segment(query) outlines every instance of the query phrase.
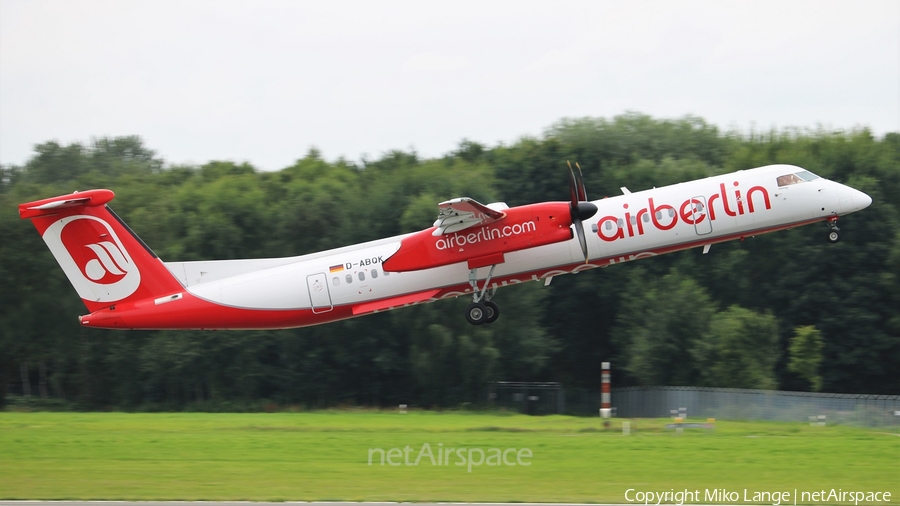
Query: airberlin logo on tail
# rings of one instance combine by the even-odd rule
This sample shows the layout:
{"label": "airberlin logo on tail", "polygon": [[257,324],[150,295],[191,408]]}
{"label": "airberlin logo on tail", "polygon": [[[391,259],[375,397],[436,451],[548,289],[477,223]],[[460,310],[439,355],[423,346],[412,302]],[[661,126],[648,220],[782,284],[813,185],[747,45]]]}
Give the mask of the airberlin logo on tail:
{"label": "airberlin logo on tail", "polygon": [[133,294],[140,285],[140,273],[118,236],[107,222],[97,217],[85,215],[68,216],[53,223],[43,234],[43,238],[81,298],[97,302],[113,302],[121,300]]}
{"label": "airberlin logo on tail", "polygon": [[677,207],[664,203],[656,203],[652,197],[648,199],[647,206],[636,211],[629,210],[629,204],[623,204],[624,216],[603,216],[598,222],[596,232],[601,240],[611,242],[628,237],[639,236],[645,234],[645,225],[663,231],[669,230],[675,227],[679,220],[689,225],[697,226],[707,221],[711,224],[716,220],[717,206],[720,212],[732,217],[756,212],[761,204],[766,210],[771,209],[769,193],[763,186],[752,186],[743,196],[739,187],[739,182],[733,182],[734,189],[728,193],[724,183],[719,185],[719,192],[706,197],[700,196],[687,199]]}
{"label": "airberlin logo on tail", "polygon": [[97,244],[88,244],[85,247],[90,249],[96,257],[88,261],[82,270],[86,276],[93,281],[99,282],[103,284],[111,284],[116,282],[126,275],[127,271],[131,266],[124,257],[122,251],[114,244],[108,241],[104,241]]}

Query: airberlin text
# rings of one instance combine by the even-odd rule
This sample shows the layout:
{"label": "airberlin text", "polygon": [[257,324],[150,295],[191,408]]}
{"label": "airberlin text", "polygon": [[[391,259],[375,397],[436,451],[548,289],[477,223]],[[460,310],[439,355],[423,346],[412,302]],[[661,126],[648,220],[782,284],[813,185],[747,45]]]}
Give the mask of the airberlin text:
{"label": "airberlin text", "polygon": [[736,180],[733,184],[736,188],[728,192],[724,183],[719,185],[719,192],[708,197],[693,197],[684,201],[677,207],[665,203],[657,204],[652,197],[648,199],[647,206],[632,212],[627,203],[623,204],[624,216],[604,216],[597,222],[597,234],[601,240],[611,242],[627,237],[642,236],[645,232],[645,222],[663,232],[674,228],[680,220],[689,225],[697,225],[708,219],[711,223],[717,219],[716,210],[717,206],[725,215],[732,217],[753,213],[759,210],[758,205],[763,204],[766,210],[772,209],[768,191],[763,186],[752,186],[743,196]]}
{"label": "airberlin text", "polygon": [[535,221],[527,221],[522,223],[518,223],[501,227],[482,227],[477,232],[463,233],[454,233],[438,239],[435,243],[436,249],[441,250],[475,244],[484,241],[489,241],[536,231],[537,227]]}
{"label": "airberlin text", "polygon": [[861,503],[890,503],[892,494],[888,491],[847,491],[840,489],[802,491],[797,489],[764,491],[746,489],[740,490],[718,489],[690,490],[692,489],[653,491],[642,491],[630,488],[625,491],[624,497],[627,502],[649,505],[671,504],[680,505],[691,503],[702,503],[725,504],[729,503],[752,504],[765,504],[774,506],[803,504],[848,502],[857,505]]}

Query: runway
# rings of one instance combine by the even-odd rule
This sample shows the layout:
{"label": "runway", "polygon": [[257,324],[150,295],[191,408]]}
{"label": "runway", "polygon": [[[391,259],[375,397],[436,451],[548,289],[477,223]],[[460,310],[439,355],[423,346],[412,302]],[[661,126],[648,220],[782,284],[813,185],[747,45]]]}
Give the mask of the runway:
{"label": "runway", "polygon": [[[464,503],[448,502],[438,503],[418,502],[414,503],[392,502],[310,502],[296,501],[274,502],[226,501],[69,501],[57,501],[21,500],[20,501],[0,500],[0,506],[186,506],[190,505],[207,506],[287,506],[295,505],[300,506],[396,506],[400,504],[408,504],[418,506],[438,506],[480,504],[494,506],[585,506],[580,503]],[[600,504],[591,503],[591,506],[620,506],[622,505]]]}

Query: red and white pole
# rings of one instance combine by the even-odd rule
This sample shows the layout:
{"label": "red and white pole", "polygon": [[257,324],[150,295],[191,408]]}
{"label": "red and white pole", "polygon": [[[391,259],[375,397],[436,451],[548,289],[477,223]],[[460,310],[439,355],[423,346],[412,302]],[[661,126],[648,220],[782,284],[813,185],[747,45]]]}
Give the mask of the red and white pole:
{"label": "red and white pole", "polygon": [[610,364],[609,362],[602,362],[602,374],[601,378],[602,382],[601,387],[601,405],[600,414],[602,418],[609,418],[611,413],[611,406],[610,389],[611,385]]}

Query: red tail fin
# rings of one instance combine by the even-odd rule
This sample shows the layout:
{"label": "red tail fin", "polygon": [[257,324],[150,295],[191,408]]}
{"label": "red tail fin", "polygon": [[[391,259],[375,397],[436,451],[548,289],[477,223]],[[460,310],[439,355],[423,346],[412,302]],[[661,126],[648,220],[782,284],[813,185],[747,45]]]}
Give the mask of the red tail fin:
{"label": "red tail fin", "polygon": [[85,191],[18,205],[20,217],[31,220],[90,312],[118,303],[160,297],[183,289],[182,285],[168,270],[163,263],[106,204],[114,198],[114,192],[105,189]]}

